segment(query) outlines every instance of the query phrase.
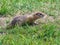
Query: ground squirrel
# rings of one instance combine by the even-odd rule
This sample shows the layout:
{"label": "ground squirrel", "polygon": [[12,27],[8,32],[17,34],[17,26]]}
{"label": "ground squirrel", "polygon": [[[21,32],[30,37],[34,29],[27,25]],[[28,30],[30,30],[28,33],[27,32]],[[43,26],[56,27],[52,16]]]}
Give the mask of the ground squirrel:
{"label": "ground squirrel", "polygon": [[32,15],[22,15],[14,17],[10,24],[8,25],[8,29],[10,27],[14,27],[16,24],[20,26],[26,23],[33,24],[35,20],[39,19],[40,18],[44,17],[44,14],[41,12],[36,12],[34,13],[30,14]]}

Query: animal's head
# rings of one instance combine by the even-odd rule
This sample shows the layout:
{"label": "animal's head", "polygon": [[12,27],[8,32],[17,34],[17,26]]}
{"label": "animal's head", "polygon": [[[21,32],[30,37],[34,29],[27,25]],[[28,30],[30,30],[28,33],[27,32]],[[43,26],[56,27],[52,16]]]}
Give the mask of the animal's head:
{"label": "animal's head", "polygon": [[34,12],[34,17],[38,19],[38,18],[42,18],[46,15],[44,13],[40,12],[36,12],[35,14]]}

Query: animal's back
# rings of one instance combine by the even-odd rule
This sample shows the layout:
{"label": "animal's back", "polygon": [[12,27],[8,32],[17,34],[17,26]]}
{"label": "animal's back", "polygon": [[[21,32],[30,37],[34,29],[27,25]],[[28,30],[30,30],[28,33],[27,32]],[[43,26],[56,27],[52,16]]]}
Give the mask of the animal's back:
{"label": "animal's back", "polygon": [[20,26],[25,23],[27,19],[26,15],[19,15],[21,16],[14,17],[12,21],[11,21],[9,25],[8,23],[8,28],[14,27],[15,25],[19,25]]}

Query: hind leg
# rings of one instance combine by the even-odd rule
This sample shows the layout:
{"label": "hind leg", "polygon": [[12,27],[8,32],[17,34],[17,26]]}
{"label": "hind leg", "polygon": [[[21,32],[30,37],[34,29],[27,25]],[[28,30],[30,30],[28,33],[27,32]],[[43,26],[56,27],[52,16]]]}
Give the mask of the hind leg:
{"label": "hind leg", "polygon": [[22,22],[19,21],[15,24],[18,26],[22,26]]}

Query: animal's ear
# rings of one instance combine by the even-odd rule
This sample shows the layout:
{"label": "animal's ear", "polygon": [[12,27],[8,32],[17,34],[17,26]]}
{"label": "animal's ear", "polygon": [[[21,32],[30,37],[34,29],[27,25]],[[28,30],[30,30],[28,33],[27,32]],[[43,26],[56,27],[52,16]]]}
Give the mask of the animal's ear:
{"label": "animal's ear", "polygon": [[44,17],[44,14],[42,13],[37,12],[37,13],[34,14],[38,16],[40,17]]}

